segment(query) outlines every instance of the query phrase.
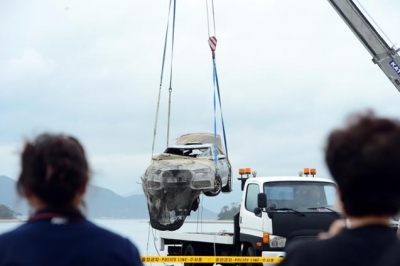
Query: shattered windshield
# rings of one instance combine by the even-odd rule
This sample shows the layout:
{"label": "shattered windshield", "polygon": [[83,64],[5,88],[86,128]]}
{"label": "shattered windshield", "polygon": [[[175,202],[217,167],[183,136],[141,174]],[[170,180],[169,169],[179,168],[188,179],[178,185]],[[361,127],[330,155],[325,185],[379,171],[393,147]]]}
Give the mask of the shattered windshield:
{"label": "shattered windshield", "polygon": [[264,183],[264,192],[266,193],[267,197],[268,208],[272,209],[277,209],[288,208],[303,212],[328,211],[333,211],[336,198],[336,187],[333,183],[323,182],[297,181],[279,181],[275,182],[268,182]]}
{"label": "shattered windshield", "polygon": [[183,156],[198,158],[211,158],[211,148],[209,147],[188,147],[190,146],[182,148],[172,147],[167,148],[164,152],[165,153]]}

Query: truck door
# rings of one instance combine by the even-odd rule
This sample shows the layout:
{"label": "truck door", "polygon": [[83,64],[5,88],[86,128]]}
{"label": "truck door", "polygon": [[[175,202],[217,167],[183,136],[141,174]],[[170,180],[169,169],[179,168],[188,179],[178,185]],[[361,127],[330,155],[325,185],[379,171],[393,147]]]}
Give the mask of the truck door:
{"label": "truck door", "polygon": [[241,238],[242,242],[246,242],[254,243],[262,241],[263,233],[263,217],[264,213],[261,214],[261,216],[256,216],[253,209],[257,208],[257,195],[261,192],[259,184],[254,183],[250,183],[246,188],[245,196],[243,200],[240,212],[239,222]]}

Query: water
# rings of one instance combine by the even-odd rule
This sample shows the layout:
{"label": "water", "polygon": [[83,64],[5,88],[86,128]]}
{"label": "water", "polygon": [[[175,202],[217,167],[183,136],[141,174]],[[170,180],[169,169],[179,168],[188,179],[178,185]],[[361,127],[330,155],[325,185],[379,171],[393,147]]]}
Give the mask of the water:
{"label": "water", "polygon": [[[142,256],[148,255],[149,256],[163,255],[163,256],[167,255],[167,250],[161,251],[159,249],[159,231],[152,229],[148,221],[132,219],[95,219],[91,221],[100,226],[123,236],[131,240],[138,248]],[[185,221],[182,227],[175,232],[218,232],[224,230],[229,232],[233,232],[233,223],[225,221]],[[22,222],[0,222],[0,234],[13,229],[22,224]]]}

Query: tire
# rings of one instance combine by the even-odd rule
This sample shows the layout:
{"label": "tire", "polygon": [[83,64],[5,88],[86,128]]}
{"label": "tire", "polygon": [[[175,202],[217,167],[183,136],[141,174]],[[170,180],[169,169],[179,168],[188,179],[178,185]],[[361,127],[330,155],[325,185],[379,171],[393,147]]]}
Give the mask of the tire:
{"label": "tire", "polygon": [[[196,245],[188,244],[187,244],[183,252],[183,256],[199,256],[201,255],[201,251]],[[184,266],[197,266],[196,263],[188,262],[186,263],[185,261]]]}
{"label": "tire", "polygon": [[[245,247],[243,251],[245,257],[246,256],[257,256],[257,254],[253,247],[250,245],[246,247]],[[264,264],[260,263],[248,263],[243,265],[247,266],[261,266]]]}
{"label": "tire", "polygon": [[[206,255],[204,252],[204,251],[201,246],[202,245],[194,244],[187,244],[184,250],[182,255],[185,256],[202,256]],[[188,262],[189,263],[184,263],[184,266],[200,266],[198,265],[200,264],[196,263]],[[212,263],[201,263],[200,265],[204,266],[211,266],[214,264]]]}
{"label": "tire", "polygon": [[222,187],[222,192],[224,193],[228,193],[232,191],[232,179],[230,174],[228,177],[228,181],[226,186]]}
{"label": "tire", "polygon": [[220,176],[219,175],[215,177],[214,185],[214,189],[212,190],[202,192],[205,193],[203,194],[209,197],[214,197],[221,193],[222,187],[222,181]]}
{"label": "tire", "polygon": [[198,207],[199,207],[200,199],[199,197],[196,197],[193,201],[190,209],[188,215],[189,216],[191,211],[197,211]]}

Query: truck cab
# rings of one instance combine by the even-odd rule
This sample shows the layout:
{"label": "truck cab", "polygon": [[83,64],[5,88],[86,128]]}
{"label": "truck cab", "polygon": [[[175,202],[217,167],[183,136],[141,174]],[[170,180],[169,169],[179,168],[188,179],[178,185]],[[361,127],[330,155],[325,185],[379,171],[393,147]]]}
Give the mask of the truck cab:
{"label": "truck cab", "polygon": [[273,176],[269,177],[258,177],[242,179],[243,194],[240,211],[237,215],[236,220],[236,227],[240,232],[240,236],[242,255],[247,256],[284,257],[285,251],[287,247],[309,239],[316,238],[318,234],[328,230],[331,223],[336,219],[340,218],[340,214],[334,209],[336,198],[336,185],[332,180],[310,176],[284,176],[276,177]]}
{"label": "truck cab", "polygon": [[[285,256],[285,248],[316,237],[320,233],[328,230],[332,222],[341,216],[334,208],[336,197],[336,185],[332,180],[314,177],[315,173],[311,171],[309,175],[304,170],[305,176],[284,176],[256,177],[255,173],[251,176],[251,168],[239,171],[241,183],[242,195],[240,209],[233,219],[233,231],[225,230],[214,232],[179,232],[159,231],[160,251],[168,247],[168,255],[224,257],[224,263],[235,263],[235,260],[245,256],[254,257],[266,257],[261,260],[240,262],[249,265],[259,265],[263,262],[264,266],[275,264],[280,258]],[[184,263],[187,266],[195,265],[189,261]],[[201,260],[204,257],[196,257]],[[225,259],[230,256],[233,259]]]}

